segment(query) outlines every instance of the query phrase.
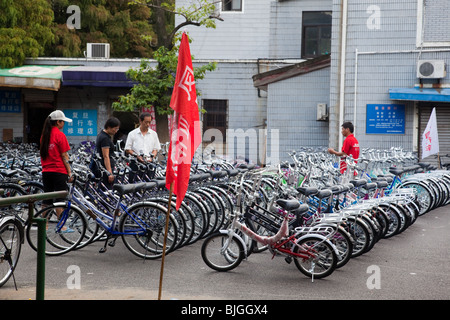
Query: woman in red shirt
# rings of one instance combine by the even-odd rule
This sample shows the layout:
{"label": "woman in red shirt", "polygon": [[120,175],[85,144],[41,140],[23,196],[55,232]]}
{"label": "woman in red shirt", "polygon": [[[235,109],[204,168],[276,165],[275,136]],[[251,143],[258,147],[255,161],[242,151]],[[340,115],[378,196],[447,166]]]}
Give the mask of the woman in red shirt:
{"label": "woman in red shirt", "polygon": [[[51,113],[45,121],[40,141],[40,151],[44,192],[63,191],[68,189],[67,181],[71,182],[73,180],[69,160],[68,152],[70,148],[68,141],[62,130],[64,126],[65,122],[72,122],[72,120],[66,117],[62,111],[56,110]],[[43,205],[51,205],[53,201],[52,199],[43,201]]]}

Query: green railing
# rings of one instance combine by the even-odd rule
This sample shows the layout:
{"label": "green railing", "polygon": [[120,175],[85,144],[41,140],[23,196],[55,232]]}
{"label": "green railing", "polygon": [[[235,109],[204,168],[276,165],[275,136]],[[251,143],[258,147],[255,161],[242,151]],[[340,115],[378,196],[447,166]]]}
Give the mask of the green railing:
{"label": "green railing", "polygon": [[[20,203],[28,203],[28,216],[27,223],[36,223],[38,228],[37,262],[36,283],[36,300],[44,300],[45,288],[45,262],[46,240],[46,218],[34,218],[34,203],[38,201],[50,199],[64,198],[68,196],[68,191],[57,191],[55,192],[51,192],[11,197],[0,198],[0,207],[3,207]],[[0,197],[4,192],[0,189]]]}

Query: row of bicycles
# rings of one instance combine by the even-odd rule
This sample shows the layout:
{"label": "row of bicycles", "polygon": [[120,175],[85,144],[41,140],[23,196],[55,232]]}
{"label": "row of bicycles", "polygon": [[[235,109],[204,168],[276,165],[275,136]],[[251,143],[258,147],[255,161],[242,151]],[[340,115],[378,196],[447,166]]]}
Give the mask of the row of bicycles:
{"label": "row of bicycles", "polygon": [[[334,159],[321,150],[304,150],[288,153],[293,161],[263,168],[254,166],[232,164],[220,159],[193,164],[188,190],[180,208],[176,211],[174,199],[168,216],[169,196],[165,183],[163,162],[136,163],[137,171],[132,170],[130,164],[137,161],[117,154],[116,183],[111,187],[105,186],[103,176],[95,176],[89,168],[92,162],[97,160],[92,153],[92,145],[86,144],[76,148],[72,154],[72,168],[77,177],[70,187],[67,197],[45,208],[37,201],[33,203],[34,218],[46,218],[46,255],[55,256],[81,249],[93,243],[101,242],[100,252],[105,253],[120,238],[131,253],[143,259],[157,259],[174,251],[201,240],[201,256],[206,265],[217,271],[227,271],[235,268],[251,255],[269,250],[273,256],[283,256],[288,263],[293,262],[303,274],[313,279],[325,278],[344,265],[352,258],[367,253],[381,240],[403,232],[421,215],[450,201],[450,176],[447,171],[420,164],[411,155],[400,150],[378,151],[366,150],[357,162],[347,159],[348,170],[346,175],[340,175]],[[38,226],[26,217],[29,204],[18,203],[0,208],[0,287],[12,276],[20,254],[20,246],[26,241],[34,250],[38,248]],[[20,161],[14,160],[15,166],[0,164],[0,186],[3,198],[43,192],[38,164],[28,152],[17,152],[27,156]]]}

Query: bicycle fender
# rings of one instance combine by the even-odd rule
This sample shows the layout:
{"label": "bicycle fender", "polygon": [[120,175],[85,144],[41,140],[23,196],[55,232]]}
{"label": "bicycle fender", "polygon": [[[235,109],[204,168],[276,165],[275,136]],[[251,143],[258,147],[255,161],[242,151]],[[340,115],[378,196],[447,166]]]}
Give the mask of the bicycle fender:
{"label": "bicycle fender", "polygon": [[238,235],[233,231],[231,231],[231,236],[230,234],[230,230],[221,230],[217,231],[221,234],[224,234],[229,236],[234,237],[241,243],[244,249],[244,252],[246,258],[247,256],[247,247],[245,241]]}
{"label": "bicycle fender", "polygon": [[310,237],[315,237],[327,242],[330,244],[337,256],[339,256],[339,253],[336,246],[330,241],[325,237],[319,234],[305,234],[297,239],[296,243],[305,238]]}

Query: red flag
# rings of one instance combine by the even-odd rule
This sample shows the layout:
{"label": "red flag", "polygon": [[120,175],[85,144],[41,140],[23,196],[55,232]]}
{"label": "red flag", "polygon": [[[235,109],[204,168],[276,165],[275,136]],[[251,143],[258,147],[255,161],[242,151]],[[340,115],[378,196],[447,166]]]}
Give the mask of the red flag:
{"label": "red flag", "polygon": [[187,190],[189,182],[191,163],[194,154],[201,141],[201,135],[199,119],[199,113],[192,62],[187,33],[183,33],[179,51],[178,63],[175,82],[170,105],[174,112],[170,134],[171,138],[166,171],[166,188],[170,189],[170,185],[173,183],[173,192],[176,196],[176,207],[178,211]]}

